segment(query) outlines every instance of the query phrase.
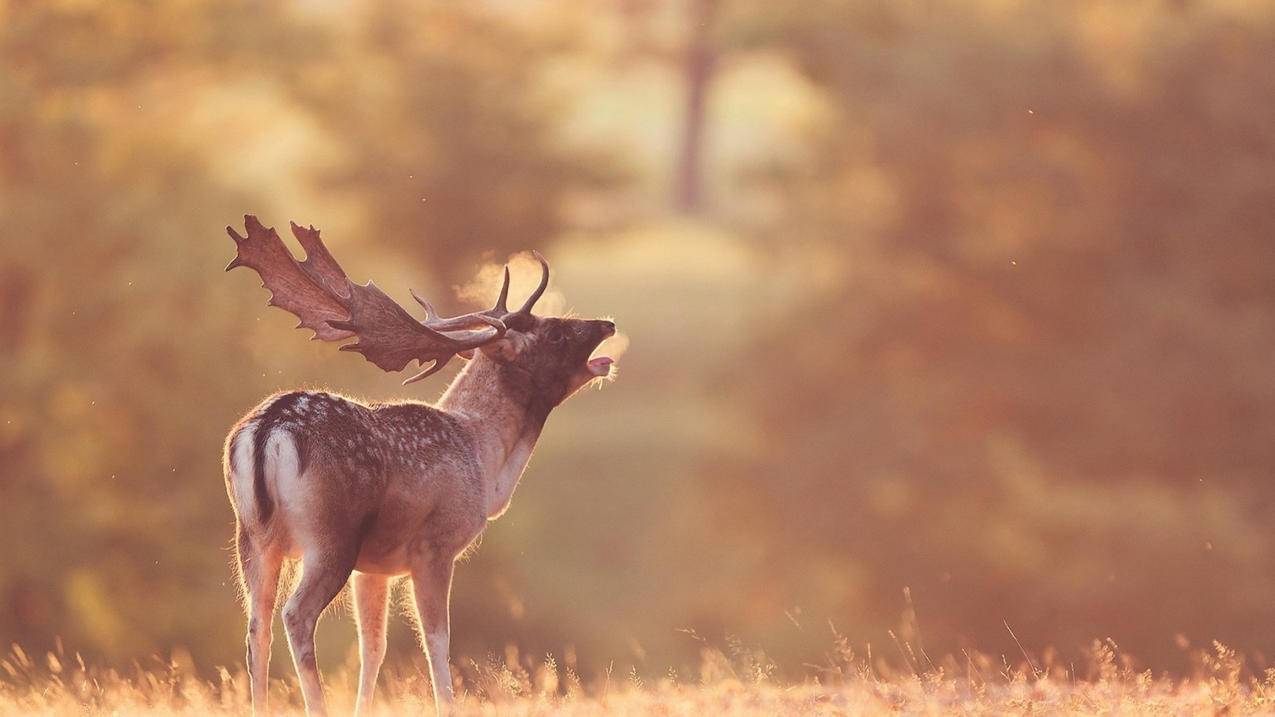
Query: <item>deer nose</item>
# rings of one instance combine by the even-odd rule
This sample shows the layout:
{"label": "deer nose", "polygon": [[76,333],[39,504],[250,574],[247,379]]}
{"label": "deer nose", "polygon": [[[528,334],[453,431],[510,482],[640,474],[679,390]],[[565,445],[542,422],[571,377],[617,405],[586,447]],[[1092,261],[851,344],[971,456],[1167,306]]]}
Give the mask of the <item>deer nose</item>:
{"label": "deer nose", "polygon": [[616,326],[613,321],[603,320],[599,322],[604,334],[608,336],[614,335],[616,331]]}

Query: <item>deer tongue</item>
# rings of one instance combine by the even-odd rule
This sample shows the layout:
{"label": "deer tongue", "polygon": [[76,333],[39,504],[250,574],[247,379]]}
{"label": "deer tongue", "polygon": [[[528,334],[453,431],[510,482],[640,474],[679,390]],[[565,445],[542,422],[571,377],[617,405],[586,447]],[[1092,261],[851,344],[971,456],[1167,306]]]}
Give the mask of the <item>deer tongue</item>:
{"label": "deer tongue", "polygon": [[613,362],[612,358],[605,356],[601,356],[589,360],[587,364],[587,368],[594,376],[601,377],[609,375],[611,366]]}

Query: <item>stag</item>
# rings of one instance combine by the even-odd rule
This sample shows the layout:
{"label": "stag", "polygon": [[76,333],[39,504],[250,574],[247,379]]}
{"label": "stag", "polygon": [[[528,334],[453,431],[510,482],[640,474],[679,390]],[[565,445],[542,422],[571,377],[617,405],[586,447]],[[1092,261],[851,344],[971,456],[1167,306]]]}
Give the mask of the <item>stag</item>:
{"label": "stag", "polygon": [[238,251],[226,270],[245,265],[257,272],[272,296],[269,303],[293,314],[321,340],[345,341],[340,350],[357,352],[384,371],[401,371],[414,359],[424,368],[404,384],[432,375],[458,355],[469,360],[435,405],[414,401],[366,403],[323,391],[295,391],[268,396],[233,427],[225,443],[224,470],[227,489],[236,517],[236,552],[247,617],[247,661],[254,714],[266,713],[273,614],[284,561],[300,561],[301,575],[281,614],[308,715],[326,714],[313,636],[320,615],[348,582],[352,582],[361,658],[356,714],[368,711],[386,648],[386,613],[391,581],[410,575],[419,633],[430,667],[436,709],[444,712],[454,697],[449,665],[449,598],[455,560],[506,509],[551,410],[588,383],[611,376],[612,359],[590,356],[616,330],[612,321],[536,316],[531,312],[550,280],[548,263],[536,252],[542,272],[539,284],[518,310],[508,311],[509,269],[491,309],[445,318],[413,291],[426,317],[418,321],[372,283],[352,283],[312,228],[290,227],[307,255],[299,263],[274,231],[245,215],[246,237],[227,227]]}

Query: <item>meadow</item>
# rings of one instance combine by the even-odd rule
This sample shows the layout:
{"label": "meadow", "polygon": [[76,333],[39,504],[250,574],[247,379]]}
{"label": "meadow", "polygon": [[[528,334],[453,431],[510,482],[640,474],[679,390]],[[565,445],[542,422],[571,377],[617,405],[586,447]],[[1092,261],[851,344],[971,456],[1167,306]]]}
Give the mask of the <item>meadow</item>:
{"label": "meadow", "polygon": [[[552,656],[530,659],[511,647],[504,656],[456,663],[457,715],[988,715],[1250,715],[1275,713],[1275,669],[1256,671],[1245,658],[1220,643],[1190,653],[1194,667],[1188,677],[1175,678],[1142,670],[1111,641],[1095,641],[1082,661],[1059,664],[1051,650],[1038,657],[1024,652],[1016,659],[967,651],[935,662],[907,642],[899,644],[899,662],[858,654],[840,637],[822,665],[807,664],[808,677],[790,681],[775,676],[775,666],[761,651],[736,647],[726,650],[704,648],[699,665],[683,675],[673,668],[660,675],[614,674],[608,668],[587,683]],[[73,654],[29,655],[15,646],[0,664],[0,715],[229,715],[250,713],[246,673],[221,668],[214,680],[195,676],[186,657],[140,662],[125,670],[95,668]],[[387,665],[378,688],[375,715],[432,714],[427,666],[423,665]],[[331,712],[344,715],[352,710],[357,673],[349,668],[330,675],[326,684]],[[270,699],[275,715],[305,714],[294,680],[274,680]]]}
{"label": "meadow", "polygon": [[[618,379],[555,410],[509,509],[456,572],[450,621],[461,714],[1251,714],[1271,712],[1275,590],[1275,370],[1275,4],[1267,0],[806,0],[301,1],[0,0],[0,715],[245,714],[244,634],[220,456],[229,427],[267,394],[316,387],[367,400],[436,400],[463,361],[416,385],[299,331],[248,271],[222,272],[235,250],[224,229],[252,212],[268,225],[313,224],[354,282],[373,281],[406,308],[413,289],[453,315],[489,306],[504,261],[536,249],[555,273],[538,310],[614,319],[627,343],[614,347]],[[431,713],[428,679],[410,627],[392,620],[379,714]],[[354,703],[355,633],[349,621],[325,620],[316,641],[335,714]],[[275,623],[273,702],[282,714],[301,711],[282,627]],[[511,298],[520,302],[537,281],[515,265]]]}

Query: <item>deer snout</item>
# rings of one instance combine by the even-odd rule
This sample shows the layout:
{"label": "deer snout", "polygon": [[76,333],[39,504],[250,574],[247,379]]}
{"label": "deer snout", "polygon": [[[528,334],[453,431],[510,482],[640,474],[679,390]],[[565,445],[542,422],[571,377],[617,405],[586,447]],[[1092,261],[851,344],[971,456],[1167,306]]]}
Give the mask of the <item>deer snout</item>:
{"label": "deer snout", "polygon": [[616,326],[614,322],[609,320],[600,320],[597,322],[604,338],[612,336],[616,333]]}

